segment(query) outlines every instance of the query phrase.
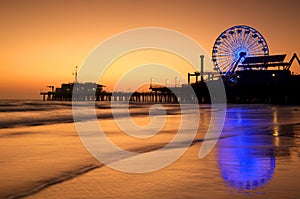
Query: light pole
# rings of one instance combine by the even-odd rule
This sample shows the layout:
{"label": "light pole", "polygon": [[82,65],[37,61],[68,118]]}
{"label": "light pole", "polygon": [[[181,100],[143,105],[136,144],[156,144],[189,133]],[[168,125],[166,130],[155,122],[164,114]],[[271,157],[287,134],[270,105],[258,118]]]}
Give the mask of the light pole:
{"label": "light pole", "polygon": [[167,78],[166,80],[166,87],[168,87],[168,84],[169,80]]}
{"label": "light pole", "polygon": [[155,79],[151,77],[150,80],[150,90],[152,88],[154,80]]}

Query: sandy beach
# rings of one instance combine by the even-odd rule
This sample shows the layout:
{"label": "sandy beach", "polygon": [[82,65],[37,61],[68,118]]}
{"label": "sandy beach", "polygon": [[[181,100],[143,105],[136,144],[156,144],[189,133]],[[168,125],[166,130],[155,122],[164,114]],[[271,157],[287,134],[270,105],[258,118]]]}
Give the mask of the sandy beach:
{"label": "sandy beach", "polygon": [[[0,142],[1,159],[0,182],[1,198],[147,198],[246,198],[250,197],[259,198],[299,198],[299,182],[300,176],[299,167],[299,141],[300,126],[298,122],[300,117],[300,112],[297,107],[278,107],[262,105],[241,106],[233,105],[227,108],[226,122],[221,137],[212,151],[204,159],[199,159],[198,154],[210,120],[211,110],[206,106],[201,107],[201,123],[194,141],[182,157],[169,166],[153,172],[136,174],[118,171],[103,164],[94,158],[83,145],[76,131],[74,123],[61,123],[5,128],[0,129]],[[119,146],[124,149],[141,153],[147,157],[170,141],[175,136],[181,116],[177,112],[177,107],[165,105],[169,113],[166,124],[160,132],[154,136],[145,140],[130,137],[122,132],[116,125],[113,119],[99,119],[99,123],[110,139]],[[149,116],[137,113],[148,111],[148,106],[134,109],[133,119],[137,124],[142,125],[149,123]],[[178,148],[172,148],[169,153],[177,152]],[[71,114],[69,109],[63,110],[66,115]],[[120,159],[115,161],[126,163],[127,159]],[[139,158],[138,154],[130,159]],[[100,114],[104,109],[99,109]],[[148,165],[138,165],[142,167]]]}

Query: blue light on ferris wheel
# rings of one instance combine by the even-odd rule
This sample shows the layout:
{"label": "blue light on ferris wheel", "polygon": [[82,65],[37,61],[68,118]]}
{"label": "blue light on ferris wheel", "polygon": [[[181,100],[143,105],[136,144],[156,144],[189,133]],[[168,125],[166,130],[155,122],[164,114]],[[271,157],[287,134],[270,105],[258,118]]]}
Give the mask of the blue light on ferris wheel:
{"label": "blue light on ferris wheel", "polygon": [[222,74],[227,74],[232,68],[232,67],[236,62],[239,58],[241,54],[245,56],[240,60],[242,62],[244,59],[244,57],[261,56],[265,56],[269,54],[268,47],[266,42],[262,35],[256,30],[248,26],[242,25],[237,25],[226,30],[219,35],[214,44],[212,54],[212,59],[215,66]]}

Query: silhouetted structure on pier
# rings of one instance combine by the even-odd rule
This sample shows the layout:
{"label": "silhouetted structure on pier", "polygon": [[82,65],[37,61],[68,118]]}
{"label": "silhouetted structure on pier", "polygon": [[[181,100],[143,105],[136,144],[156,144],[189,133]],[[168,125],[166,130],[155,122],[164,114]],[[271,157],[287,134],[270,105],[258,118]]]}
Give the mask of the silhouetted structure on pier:
{"label": "silhouetted structure on pier", "polygon": [[[43,95],[43,100],[59,100],[63,101],[78,100],[84,101],[85,100],[96,100],[101,97],[102,97],[102,93],[106,92],[103,89],[104,85],[102,85],[94,83],[86,82],[88,83],[63,83],[60,88],[56,88],[54,92],[54,86],[49,86],[47,87],[51,87],[51,91],[41,92],[40,95]],[[77,89],[76,95],[77,96],[73,95],[73,89]]]}
{"label": "silhouetted structure on pier", "polygon": [[[45,92],[40,92],[44,100],[74,100],[85,101],[89,100],[104,101],[120,101],[143,102],[166,103],[209,103],[211,102],[208,84],[212,85],[216,82],[215,77],[223,79],[228,103],[261,103],[284,104],[300,104],[300,98],[299,94],[300,88],[300,75],[293,75],[289,69],[295,58],[300,65],[299,59],[295,53],[289,62],[284,62],[286,55],[259,56],[257,57],[246,57],[241,63],[236,66],[242,70],[235,71],[229,75],[222,75],[217,77],[217,72],[195,72],[194,74],[188,73],[188,85],[184,85],[180,87],[170,87],[154,85],[150,85],[149,92],[108,92],[103,89],[104,85],[93,83],[74,83],[62,84],[61,87],[54,90],[54,86],[47,86],[52,90]],[[194,89],[197,98],[188,91],[189,84]],[[191,83],[190,76],[196,76],[196,82]],[[76,95],[72,94],[74,89],[76,89]],[[200,76],[200,81],[197,77]]]}
{"label": "silhouetted structure on pier", "polygon": [[[299,65],[300,63],[299,59],[295,53],[289,62],[283,62],[286,55],[275,55],[269,56],[249,57],[245,58],[243,62],[237,66],[242,69],[227,75],[222,75],[221,77],[224,83],[228,103],[260,103],[283,104],[300,104],[300,75],[293,75],[289,69],[294,59],[297,59]],[[209,91],[206,84],[213,84],[214,80],[209,81],[199,81],[191,84],[195,91],[199,100],[199,103],[210,103],[210,98]]]}
{"label": "silhouetted structure on pier", "polygon": [[[187,73],[188,84],[177,88],[175,79],[175,87],[153,85],[151,81],[149,92],[107,92],[102,88],[105,86],[94,83],[78,83],[77,76],[77,66],[74,74],[75,78],[74,83],[64,84],[54,90],[54,86],[48,86],[52,91],[40,92],[44,100],[82,100],[115,101],[148,102],[171,103],[208,103],[222,101],[221,96],[211,96],[208,88],[220,86],[217,82],[223,81],[225,87],[227,102],[232,103],[261,103],[284,104],[300,104],[300,75],[291,74],[290,68],[295,58],[300,66],[300,61],[295,52],[289,62],[284,62],[286,55],[269,55],[269,50],[266,42],[262,35],[256,30],[248,26],[242,26],[238,25],[230,28],[221,33],[215,42],[212,52],[212,60],[215,67],[215,71],[211,72],[204,71],[204,56],[200,55],[200,70],[193,73]],[[191,77],[195,77],[195,82],[191,82]],[[191,94],[191,86],[194,92]]]}
{"label": "silhouetted structure on pier", "polygon": [[300,61],[295,52],[289,62],[284,62],[286,55],[269,55],[269,51],[267,43],[262,35],[258,31],[251,27],[243,25],[239,25],[229,28],[221,33],[216,40],[212,50],[212,60],[214,63],[215,68],[220,74],[224,82],[228,102],[233,103],[280,103],[292,104],[296,103],[300,104],[300,99],[299,95],[300,87],[300,76],[291,74],[290,68],[295,58],[300,65]]}

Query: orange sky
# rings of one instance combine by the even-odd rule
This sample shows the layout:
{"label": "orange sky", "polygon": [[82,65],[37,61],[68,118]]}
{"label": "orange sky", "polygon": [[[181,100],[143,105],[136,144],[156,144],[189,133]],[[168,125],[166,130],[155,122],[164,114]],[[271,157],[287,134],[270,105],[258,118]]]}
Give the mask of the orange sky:
{"label": "orange sky", "polygon": [[[101,42],[113,35],[129,29],[152,26],[173,29],[183,33],[193,38],[207,50],[209,54],[216,39],[222,31],[232,26],[242,24],[248,25],[256,29],[263,35],[267,42],[270,50],[270,54],[286,53],[289,60],[293,52],[299,53],[300,17],[299,8],[300,4],[298,0],[286,0],[278,1],[274,0],[228,1],[209,0],[205,1],[199,0],[176,1],[172,0],[132,1],[121,0],[103,1],[55,1],[6,0],[1,0],[0,5],[0,67],[1,71],[0,86],[0,98],[5,99],[19,98],[24,99],[41,99],[39,91],[49,85],[59,86],[63,82],[69,82],[73,81],[72,73],[76,65],[80,66],[89,53]],[[109,82],[102,82],[108,85]],[[296,72],[300,72],[298,68]]]}

